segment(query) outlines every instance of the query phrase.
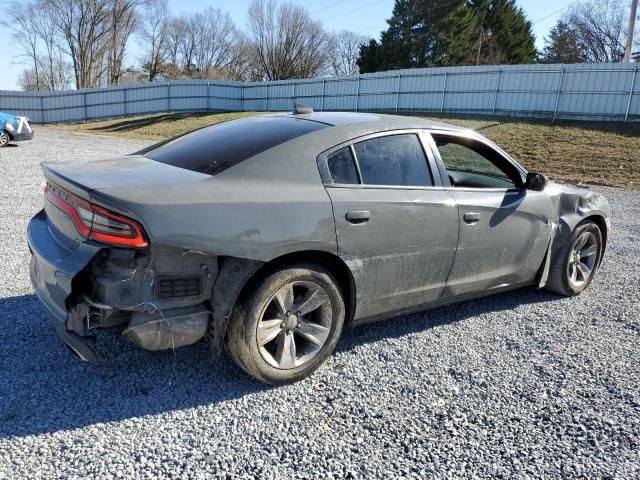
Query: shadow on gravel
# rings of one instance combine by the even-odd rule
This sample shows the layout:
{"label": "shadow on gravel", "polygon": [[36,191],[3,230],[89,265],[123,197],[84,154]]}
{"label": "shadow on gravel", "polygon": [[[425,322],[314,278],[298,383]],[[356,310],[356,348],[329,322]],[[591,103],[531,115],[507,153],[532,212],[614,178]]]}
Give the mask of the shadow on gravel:
{"label": "shadow on gravel", "polygon": [[[80,362],[70,354],[57,337],[44,314],[36,297],[30,295],[0,299],[0,346],[0,438],[42,434],[207,405],[214,406],[218,403],[277,388],[263,385],[251,380],[224,355],[211,359],[207,345],[203,341],[193,346],[166,352],[147,352],[125,343],[111,332],[99,333],[98,345],[106,360],[103,365],[93,366]],[[337,351],[347,351],[357,346],[387,338],[400,337],[485,313],[513,309],[522,304],[545,302],[558,298],[540,291],[526,289],[367,325],[346,331]]]}
{"label": "shadow on gravel", "polygon": [[199,117],[210,115],[213,112],[182,112],[180,113],[167,113],[165,114],[120,121],[106,126],[101,126],[89,128],[89,130],[107,132],[127,132],[163,122],[170,122],[182,120],[190,118]]}

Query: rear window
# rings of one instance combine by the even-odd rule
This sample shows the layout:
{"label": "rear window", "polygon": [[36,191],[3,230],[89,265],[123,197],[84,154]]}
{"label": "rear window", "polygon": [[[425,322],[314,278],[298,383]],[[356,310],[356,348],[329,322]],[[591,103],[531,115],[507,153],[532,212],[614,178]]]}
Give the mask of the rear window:
{"label": "rear window", "polygon": [[316,122],[288,117],[264,117],[253,117],[216,124],[152,146],[137,153],[156,161],[166,164],[209,175],[215,175],[243,161],[278,145],[308,133],[327,127],[328,125]]}

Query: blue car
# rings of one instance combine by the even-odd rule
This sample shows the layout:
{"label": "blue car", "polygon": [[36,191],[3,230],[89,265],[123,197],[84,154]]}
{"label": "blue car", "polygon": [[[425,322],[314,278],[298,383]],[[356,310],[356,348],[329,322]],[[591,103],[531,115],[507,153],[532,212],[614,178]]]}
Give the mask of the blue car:
{"label": "blue car", "polygon": [[34,135],[32,128],[27,117],[21,117],[6,113],[0,112],[0,148],[7,146],[11,142],[23,141],[32,139]]}

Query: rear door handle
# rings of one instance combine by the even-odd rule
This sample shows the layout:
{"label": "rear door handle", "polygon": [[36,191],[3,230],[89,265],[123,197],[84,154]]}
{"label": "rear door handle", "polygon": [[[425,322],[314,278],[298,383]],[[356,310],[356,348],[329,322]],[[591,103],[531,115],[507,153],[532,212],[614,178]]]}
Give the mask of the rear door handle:
{"label": "rear door handle", "polygon": [[473,225],[479,222],[480,218],[480,214],[478,213],[469,212],[464,214],[463,219],[467,224]]}
{"label": "rear door handle", "polygon": [[369,221],[371,215],[369,211],[348,211],[345,216],[347,221],[353,224],[360,224],[365,223]]}

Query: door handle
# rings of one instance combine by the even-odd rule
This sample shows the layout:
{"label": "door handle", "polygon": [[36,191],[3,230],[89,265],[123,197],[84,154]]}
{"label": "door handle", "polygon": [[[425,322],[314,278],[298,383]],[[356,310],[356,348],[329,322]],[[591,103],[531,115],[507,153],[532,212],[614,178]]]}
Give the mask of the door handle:
{"label": "door handle", "polygon": [[345,216],[347,221],[353,224],[360,224],[365,223],[369,221],[371,215],[369,211],[348,211]]}
{"label": "door handle", "polygon": [[463,219],[467,224],[472,225],[476,224],[479,222],[480,218],[480,214],[478,213],[469,212],[464,214]]}

